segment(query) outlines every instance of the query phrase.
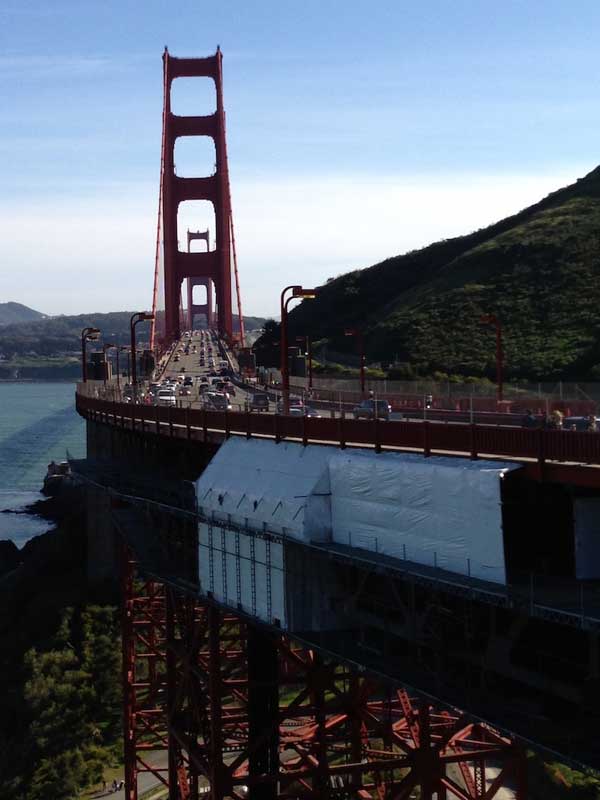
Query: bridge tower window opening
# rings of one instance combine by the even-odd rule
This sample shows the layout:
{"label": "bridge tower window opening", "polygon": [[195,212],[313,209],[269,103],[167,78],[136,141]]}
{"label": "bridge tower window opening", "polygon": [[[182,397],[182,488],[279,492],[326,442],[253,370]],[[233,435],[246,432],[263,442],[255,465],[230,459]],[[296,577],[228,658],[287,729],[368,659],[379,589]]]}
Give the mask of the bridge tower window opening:
{"label": "bridge tower window opening", "polygon": [[210,77],[177,77],[172,81],[170,98],[171,106],[171,113],[177,116],[208,116],[214,114],[217,109],[217,99],[215,81]]}
{"label": "bridge tower window opening", "polygon": [[206,248],[206,242],[191,240],[189,252],[214,252],[216,248],[215,223],[215,211],[213,203],[207,200],[187,200],[179,203],[177,214],[177,235],[179,252],[188,252],[188,231],[209,230],[209,249]]}
{"label": "bridge tower window opening", "polygon": [[176,176],[184,178],[192,178],[200,176],[207,177],[216,175],[216,151],[214,141],[210,136],[180,136],[175,140],[174,153],[174,169]]}
{"label": "bridge tower window opening", "polygon": [[195,284],[192,288],[192,301],[193,305],[202,306],[207,305],[208,295],[208,286],[200,284]]}

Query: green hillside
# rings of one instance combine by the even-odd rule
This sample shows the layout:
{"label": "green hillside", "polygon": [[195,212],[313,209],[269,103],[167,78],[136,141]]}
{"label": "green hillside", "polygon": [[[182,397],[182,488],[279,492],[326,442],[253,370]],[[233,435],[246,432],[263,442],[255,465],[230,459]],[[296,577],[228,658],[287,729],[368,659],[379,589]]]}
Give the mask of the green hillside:
{"label": "green hillside", "polygon": [[[126,345],[130,340],[130,324],[131,310],[122,312],[96,313],[69,316],[43,317],[27,322],[22,322],[0,326],[0,355],[8,360],[17,358],[21,364],[23,357],[55,357],[79,352],[81,345],[81,332],[84,327],[91,326],[99,328],[102,332],[103,337],[102,341]],[[260,317],[245,317],[244,319],[247,331],[262,326],[265,320]],[[149,323],[143,323],[137,327],[138,340],[143,340],[149,337]],[[237,314],[234,319],[234,327],[238,320]]]}
{"label": "green hillside", "polygon": [[0,327],[11,324],[28,322],[43,319],[45,315],[20,303],[13,302],[0,303]]}
{"label": "green hillside", "polygon": [[472,234],[436,243],[421,250],[394,257],[367,269],[354,271],[327,282],[315,300],[305,302],[289,317],[293,336],[310,330],[315,340],[326,339],[337,350],[351,349],[353,341],[343,337],[343,328],[362,327],[369,360],[400,360],[423,374],[438,372],[494,376],[494,333],[479,321],[483,314],[496,314],[503,324],[507,375],[517,379],[600,378],[600,319],[596,311],[600,305],[600,166],[582,179],[513,216]]}

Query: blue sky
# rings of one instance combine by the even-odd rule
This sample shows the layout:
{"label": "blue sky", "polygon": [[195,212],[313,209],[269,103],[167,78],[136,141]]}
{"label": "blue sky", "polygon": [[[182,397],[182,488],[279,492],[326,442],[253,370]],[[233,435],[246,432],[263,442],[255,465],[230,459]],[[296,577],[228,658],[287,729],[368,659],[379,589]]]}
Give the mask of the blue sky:
{"label": "blue sky", "polygon": [[[600,62],[597,53],[600,4],[591,1],[439,0],[404,2],[223,0],[214,4],[195,2],[41,2],[5,0],[0,8],[0,233],[3,240],[0,301],[17,300],[49,313],[142,308],[150,303],[158,180],[162,91],[161,51],[166,44],[174,55],[205,55],[223,49],[230,166],[243,295],[246,313],[275,314],[279,287],[299,278],[310,284],[440,238],[472,230],[519,209],[598,165]],[[182,84],[177,99],[184,114],[210,110],[206,88]],[[210,152],[177,152],[178,171],[206,172]],[[203,227],[202,211],[185,224]]]}

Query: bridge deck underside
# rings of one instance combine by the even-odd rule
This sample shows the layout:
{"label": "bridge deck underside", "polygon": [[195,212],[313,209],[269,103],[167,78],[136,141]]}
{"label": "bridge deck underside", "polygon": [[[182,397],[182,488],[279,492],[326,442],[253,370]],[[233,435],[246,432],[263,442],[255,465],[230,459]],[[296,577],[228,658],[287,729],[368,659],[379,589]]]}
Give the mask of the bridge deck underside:
{"label": "bridge deck underside", "polygon": [[[557,610],[535,616],[530,595],[519,586],[504,594],[502,587],[442,575],[418,565],[389,563],[370,553],[360,560],[343,548],[308,547],[290,542],[285,544],[285,558],[291,578],[287,598],[291,640],[339,664],[349,665],[394,688],[411,686],[418,694],[436,698],[436,708],[448,702],[553,752],[577,765],[600,766],[600,756],[595,735],[600,709],[594,699],[598,682],[598,635],[593,625],[580,626],[580,616],[569,617]],[[210,605],[239,619],[241,624],[266,626],[238,608],[233,597],[228,608],[203,595],[198,582],[198,517],[191,505],[191,494],[178,506],[174,499],[178,483],[162,483],[157,494],[150,474],[146,483],[138,469],[135,480],[114,470],[90,469],[85,477],[107,487],[113,498],[113,525],[134,550],[141,573],[204,605]],[[285,635],[271,626],[277,637]]]}

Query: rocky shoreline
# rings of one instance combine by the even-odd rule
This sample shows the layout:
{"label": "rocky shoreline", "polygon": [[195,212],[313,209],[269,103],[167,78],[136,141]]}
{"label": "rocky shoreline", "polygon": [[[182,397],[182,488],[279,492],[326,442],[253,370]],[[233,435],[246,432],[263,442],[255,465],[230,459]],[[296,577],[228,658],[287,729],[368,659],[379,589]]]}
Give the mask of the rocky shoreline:
{"label": "rocky shoreline", "polygon": [[61,524],[66,518],[68,511],[68,503],[64,495],[59,495],[47,498],[43,498],[19,509],[2,509],[0,513],[7,514],[34,516],[53,524],[52,528],[46,532],[33,537],[20,548],[15,543],[12,539],[6,539],[0,540],[0,579],[20,566],[27,560],[31,552],[39,547],[38,540],[43,540],[55,536]]}

